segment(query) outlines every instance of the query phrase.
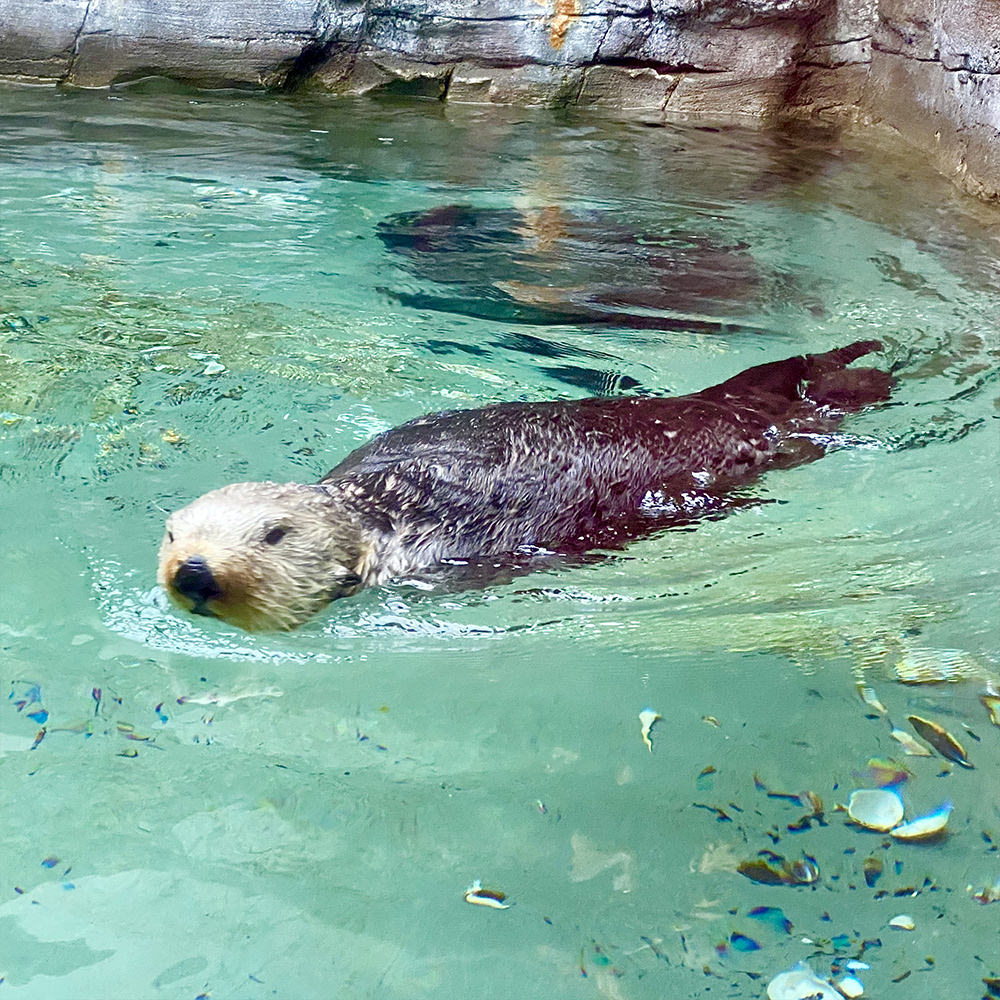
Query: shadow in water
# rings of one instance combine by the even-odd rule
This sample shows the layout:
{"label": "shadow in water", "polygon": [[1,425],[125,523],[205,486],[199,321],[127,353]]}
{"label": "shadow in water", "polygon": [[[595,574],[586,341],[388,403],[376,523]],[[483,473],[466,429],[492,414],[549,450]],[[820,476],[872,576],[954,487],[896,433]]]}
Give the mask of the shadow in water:
{"label": "shadow in water", "polygon": [[554,205],[532,210],[481,208],[471,205],[445,205],[422,211],[402,213],[385,218],[376,229],[382,242],[412,276],[435,287],[417,290],[382,289],[404,305],[518,324],[612,326],[625,329],[720,333],[755,332],[730,317],[746,312],[747,307],[773,299],[779,287],[783,298],[809,302],[787,277],[762,268],[754,259],[747,243],[678,227],[652,232],[637,231],[608,211],[594,210],[575,212]]}

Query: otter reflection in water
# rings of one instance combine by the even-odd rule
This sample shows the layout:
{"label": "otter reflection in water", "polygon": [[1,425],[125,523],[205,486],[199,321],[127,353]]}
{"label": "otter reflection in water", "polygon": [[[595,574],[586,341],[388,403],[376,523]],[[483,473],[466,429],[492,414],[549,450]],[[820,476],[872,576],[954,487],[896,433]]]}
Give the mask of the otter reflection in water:
{"label": "otter reflection in water", "polygon": [[882,347],[878,341],[862,341],[826,353],[801,356],[753,367],[716,386],[678,398],[623,397],[496,405],[424,416],[387,431],[352,453],[316,484],[237,483],[206,494],[169,517],[159,556],[159,581],[181,607],[252,630],[294,628],[336,598],[354,594],[363,587],[455,564],[514,568],[531,552],[577,558],[594,549],[614,549],[649,532],[724,512],[730,492],[770,468],[794,466],[820,457],[844,415],[887,399],[893,378],[879,369],[846,367],[853,361]]}
{"label": "otter reflection in water", "polygon": [[667,222],[648,230],[633,228],[617,214],[606,210],[570,210],[556,205],[532,209],[494,208],[453,204],[389,216],[377,225],[377,235],[395,259],[419,284],[405,283],[383,290],[404,305],[495,320],[505,324],[609,326],[622,329],[717,333],[748,327],[737,319],[776,301],[795,304],[812,312],[822,307],[799,279],[757,262],[748,243],[723,234]]}

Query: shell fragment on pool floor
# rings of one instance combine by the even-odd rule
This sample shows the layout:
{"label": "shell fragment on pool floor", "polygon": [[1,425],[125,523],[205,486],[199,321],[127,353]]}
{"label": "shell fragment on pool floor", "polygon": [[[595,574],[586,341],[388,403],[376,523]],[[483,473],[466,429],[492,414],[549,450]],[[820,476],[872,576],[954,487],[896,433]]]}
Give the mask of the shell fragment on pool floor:
{"label": "shell fragment on pool floor", "polygon": [[888,711],[883,703],[879,699],[874,690],[863,683],[858,683],[857,688],[858,692],[863,701],[867,705],[880,715],[886,715]]}
{"label": "shell fragment on pool floor", "polygon": [[510,904],[505,902],[507,895],[497,890],[484,888],[477,878],[466,890],[464,896],[466,902],[475,905],[498,909],[510,908]]}
{"label": "shell fragment on pool floor", "polygon": [[863,995],[864,991],[863,983],[856,977],[851,975],[847,975],[838,980],[835,985],[842,995],[853,1000]]}
{"label": "shell fragment on pool floor", "polygon": [[[1000,901],[1000,879],[999,877],[993,885],[986,885],[980,890],[972,892],[972,898],[984,905],[994,902]],[[973,890],[971,885],[966,888],[969,891]]]}
{"label": "shell fragment on pool floor", "polygon": [[828,982],[818,978],[808,964],[800,961],[796,966],[775,976],[767,985],[767,1000],[842,1000],[842,995]]}
{"label": "shell fragment on pool floor", "polygon": [[890,928],[907,931],[912,931],[915,927],[915,923],[912,917],[906,914],[900,914],[887,921]]}
{"label": "shell fragment on pool floor", "polygon": [[900,840],[911,841],[928,839],[941,835],[945,829],[953,807],[950,802],[944,804],[932,812],[895,827],[890,832],[893,837]]}
{"label": "shell fragment on pool floor", "polygon": [[885,789],[861,789],[853,791],[847,804],[847,812],[852,821],[865,828],[885,832],[898,825],[904,816],[904,808],[901,798],[895,792]]}
{"label": "shell fragment on pool floor", "polygon": [[1000,726],[1000,696],[992,693],[987,693],[980,696],[980,701],[987,710],[990,720],[993,725]]}
{"label": "shell fragment on pool floor", "polygon": [[908,720],[918,735],[931,745],[943,757],[969,769],[973,767],[962,744],[946,730],[936,723],[916,715],[909,715]]}
{"label": "shell fragment on pool floor", "polygon": [[904,730],[893,728],[890,732],[890,736],[901,744],[904,753],[911,756],[932,756],[932,751],[918,741],[910,734]]}
{"label": "shell fragment on pool floor", "polygon": [[639,714],[639,718],[641,726],[641,736],[645,745],[652,754],[653,746],[650,734],[653,725],[663,717],[660,714],[649,708],[645,708]]}

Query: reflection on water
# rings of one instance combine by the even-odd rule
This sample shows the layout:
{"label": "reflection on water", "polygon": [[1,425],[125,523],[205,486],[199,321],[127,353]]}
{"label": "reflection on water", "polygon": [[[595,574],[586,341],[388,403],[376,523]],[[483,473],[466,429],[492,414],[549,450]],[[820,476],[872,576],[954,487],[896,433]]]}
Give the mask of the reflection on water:
{"label": "reflection on water", "polygon": [[[574,214],[557,205],[530,210],[482,209],[464,205],[443,205],[421,212],[401,213],[379,223],[378,235],[387,248],[401,256],[414,276],[452,288],[452,297],[434,292],[394,292],[398,301],[418,309],[435,309],[509,323],[611,325],[621,328],[705,332],[735,332],[731,317],[740,314],[748,302],[789,296],[791,281],[778,279],[769,290],[745,243],[728,244],[705,233],[672,226],[656,232],[641,232],[623,224],[614,212],[596,211]],[[705,321],[703,315],[721,315],[725,320]]]}
{"label": "reflection on water", "polygon": [[[761,996],[770,978],[802,959],[836,979],[855,961],[867,994],[981,995],[997,974],[998,906],[983,902],[997,878],[999,732],[980,697],[998,679],[997,299],[1000,253],[995,217],[913,163],[817,129],[784,134],[554,117],[544,112],[195,94],[151,83],[106,94],[5,90],[0,102],[0,498],[5,579],[0,614],[5,699],[0,710],[0,986],[15,996],[316,996],[495,997],[498,972],[519,996]],[[752,503],[727,518],[644,540],[615,557],[457,593],[404,583],[363,593],[292,634],[251,636],[177,613],[153,585],[163,513],[224,482],[247,478],[315,480],[371,434],[427,410],[602,392],[688,393],[762,361],[878,335],[900,383],[890,407],[845,422],[843,447],[813,465],[767,476]],[[912,845],[848,826],[836,805],[890,773],[899,776],[907,820],[954,803],[945,839]],[[911,714],[934,721],[963,743],[974,770],[933,755],[907,756],[897,736]],[[739,874],[775,861],[815,860],[817,879],[797,885],[763,885]],[[509,910],[469,906],[463,893],[475,879],[508,895]],[[638,713],[661,715],[643,742]],[[911,932],[887,927],[902,912],[915,921]]]}

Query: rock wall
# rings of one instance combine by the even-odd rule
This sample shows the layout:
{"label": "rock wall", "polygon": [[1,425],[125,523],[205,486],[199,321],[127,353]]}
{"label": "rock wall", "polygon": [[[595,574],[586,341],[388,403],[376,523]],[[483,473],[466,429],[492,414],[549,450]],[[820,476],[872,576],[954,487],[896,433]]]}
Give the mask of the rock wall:
{"label": "rock wall", "polygon": [[342,94],[382,90],[468,102],[580,104],[664,114],[744,115],[761,118],[806,117],[884,124],[934,157],[941,168],[969,191],[986,198],[1000,198],[1000,5],[994,0],[455,0],[214,0],[0,0],[0,78],[96,87],[157,74],[204,86],[322,87]]}
{"label": "rock wall", "polygon": [[898,131],[904,139],[933,156],[938,168],[971,194],[1000,201],[1000,5],[994,0],[881,0],[873,42],[872,61],[864,104],[867,120],[880,120]]}

